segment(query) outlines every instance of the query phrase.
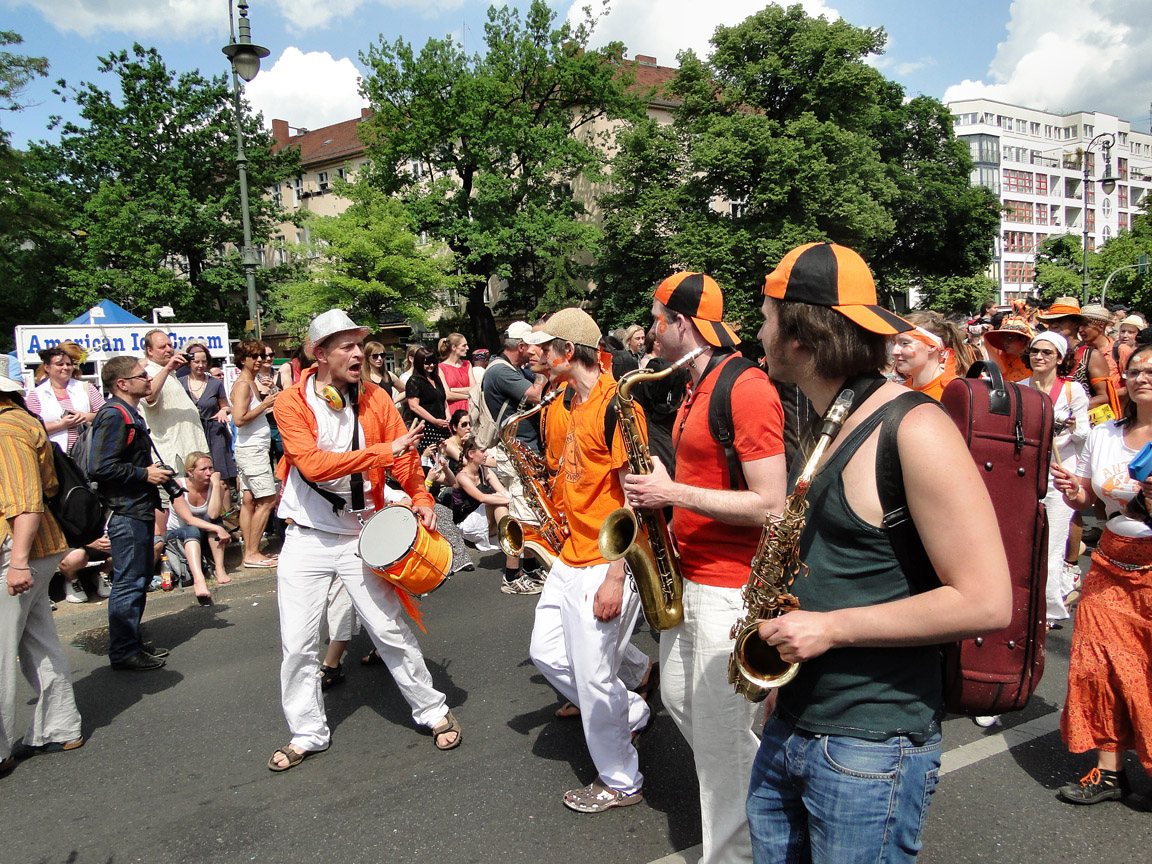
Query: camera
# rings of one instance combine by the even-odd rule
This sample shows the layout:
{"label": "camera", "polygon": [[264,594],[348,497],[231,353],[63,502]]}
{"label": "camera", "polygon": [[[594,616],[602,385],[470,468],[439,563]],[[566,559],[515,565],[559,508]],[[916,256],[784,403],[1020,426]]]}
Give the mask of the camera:
{"label": "camera", "polygon": [[[170,499],[175,499],[185,494],[185,490],[173,477],[169,477],[160,484],[166,491]],[[165,463],[161,463],[156,466],[162,470],[170,472],[175,475],[175,469]]]}

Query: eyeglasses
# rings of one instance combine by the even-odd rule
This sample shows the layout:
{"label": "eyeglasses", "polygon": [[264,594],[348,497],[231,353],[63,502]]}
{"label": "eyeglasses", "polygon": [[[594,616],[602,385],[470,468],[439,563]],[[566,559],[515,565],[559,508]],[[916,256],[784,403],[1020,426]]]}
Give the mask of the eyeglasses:
{"label": "eyeglasses", "polygon": [[1037,347],[1030,347],[1027,354],[1044,357],[1052,357],[1057,356],[1057,352],[1053,350],[1036,348]]}
{"label": "eyeglasses", "polygon": [[267,352],[262,355],[257,356],[261,356],[265,359],[274,359],[275,357],[274,353],[270,352]]}
{"label": "eyeglasses", "polygon": [[377,352],[379,353],[374,353],[370,355],[371,359],[378,359],[386,357],[384,352]]}
{"label": "eyeglasses", "polygon": [[145,372],[135,375],[131,376],[127,376],[118,380],[123,380],[128,381],[138,379],[146,379],[150,377],[149,373]]}
{"label": "eyeglasses", "polygon": [[1131,382],[1138,381],[1139,379],[1144,378],[1152,382],[1152,367],[1147,367],[1143,368],[1130,368],[1123,373],[1124,380]]}

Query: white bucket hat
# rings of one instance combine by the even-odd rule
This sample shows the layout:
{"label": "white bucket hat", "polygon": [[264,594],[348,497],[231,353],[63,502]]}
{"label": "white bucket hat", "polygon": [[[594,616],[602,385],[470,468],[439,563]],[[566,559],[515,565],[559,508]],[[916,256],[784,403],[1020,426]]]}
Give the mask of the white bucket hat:
{"label": "white bucket hat", "polygon": [[7,392],[24,393],[25,389],[23,381],[18,381],[9,377],[5,370],[0,373],[0,392]]}
{"label": "white bucket hat", "polygon": [[318,345],[334,334],[351,331],[355,331],[357,341],[361,341],[368,336],[371,331],[368,327],[358,326],[342,309],[332,309],[323,313],[313,320],[308,329],[308,335],[313,345]]}

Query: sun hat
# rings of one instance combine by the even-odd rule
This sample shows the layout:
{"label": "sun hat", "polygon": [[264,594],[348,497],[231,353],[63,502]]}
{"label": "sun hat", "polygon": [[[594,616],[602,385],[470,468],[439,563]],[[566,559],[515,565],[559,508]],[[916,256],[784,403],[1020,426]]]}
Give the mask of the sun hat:
{"label": "sun hat", "polygon": [[685,271],[676,273],[663,280],[656,288],[654,298],[668,309],[689,317],[707,342],[716,347],[735,347],[739,342],[734,329],[723,321],[725,306],[723,292],[713,278],[703,273]]}
{"label": "sun hat", "polygon": [[532,326],[524,321],[517,320],[511,323],[506,330],[506,338],[523,341],[528,334],[532,332]]}
{"label": "sun hat", "polygon": [[1080,315],[1090,322],[1095,322],[1100,323],[1106,326],[1111,326],[1113,320],[1112,313],[1105,306],[1097,304],[1093,304],[1082,307]]}
{"label": "sun hat", "polygon": [[338,333],[355,331],[357,341],[361,341],[369,335],[371,328],[359,326],[342,309],[331,309],[317,316],[310,324],[308,330],[308,336],[314,346],[318,346],[325,340]]}
{"label": "sun hat", "polygon": [[998,350],[1004,350],[1003,340],[1006,335],[1013,335],[1022,336],[1030,342],[1035,334],[1025,318],[1010,316],[1003,319],[998,329],[990,331],[985,335],[985,341]]}
{"label": "sun hat", "polygon": [[1045,331],[1036,335],[1029,343],[1029,347],[1032,347],[1041,341],[1045,341],[1049,343],[1055,348],[1060,359],[1064,358],[1068,349],[1068,343],[1066,338],[1062,335],[1053,331]]}
{"label": "sun hat", "polygon": [[1143,329],[1147,326],[1147,323],[1139,313],[1134,313],[1129,315],[1120,321],[1118,326],[1122,326],[1126,325],[1135,327],[1139,330]]}
{"label": "sun hat", "polygon": [[18,381],[9,377],[6,372],[0,372],[0,392],[5,392],[24,393],[25,389],[23,381]]}
{"label": "sun hat", "polygon": [[808,243],[788,252],[773,271],[767,275],[763,290],[765,295],[787,302],[796,302],[832,308],[866,330],[877,334],[893,335],[914,329],[914,325],[878,305],[874,280],[868,267],[859,254],[849,248],[830,243]]}
{"label": "sun hat", "polygon": [[598,347],[602,335],[600,329],[590,315],[583,310],[575,307],[570,307],[558,311],[550,317],[544,325],[546,329],[531,331],[522,338],[525,343],[533,345],[541,345],[556,339],[569,341],[576,345],[583,345],[594,349]]}
{"label": "sun hat", "polygon": [[1039,320],[1048,321],[1066,317],[1083,318],[1078,298],[1073,297],[1059,297],[1049,307],[1047,311],[1037,313],[1035,317]]}

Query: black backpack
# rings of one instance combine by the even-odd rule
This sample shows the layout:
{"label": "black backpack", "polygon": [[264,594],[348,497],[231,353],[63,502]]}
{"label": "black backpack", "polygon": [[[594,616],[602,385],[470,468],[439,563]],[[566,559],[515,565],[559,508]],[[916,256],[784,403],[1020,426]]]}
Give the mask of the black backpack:
{"label": "black backpack", "polygon": [[45,502],[61,528],[70,547],[80,548],[93,542],[102,536],[105,528],[106,512],[91,484],[72,458],[61,449],[56,443],[52,442],[54,466],[59,488],[55,496],[45,496]]}

